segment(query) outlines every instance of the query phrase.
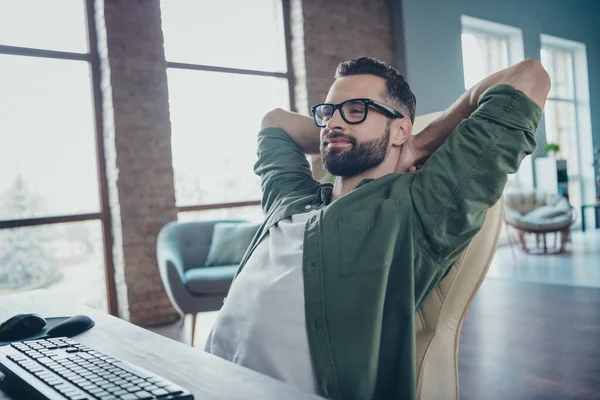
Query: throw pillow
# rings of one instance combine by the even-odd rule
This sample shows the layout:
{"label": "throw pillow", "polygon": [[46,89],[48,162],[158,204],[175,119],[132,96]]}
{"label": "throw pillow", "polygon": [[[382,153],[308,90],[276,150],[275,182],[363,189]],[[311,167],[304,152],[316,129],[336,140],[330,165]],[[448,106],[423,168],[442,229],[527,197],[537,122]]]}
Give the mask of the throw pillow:
{"label": "throw pillow", "polygon": [[211,243],[206,261],[204,266],[214,266],[238,264],[240,263],[255,234],[259,228],[261,224],[251,223],[238,223],[225,222],[221,223],[216,223],[214,227]]}
{"label": "throw pillow", "polygon": [[536,220],[553,218],[558,216],[563,215],[569,212],[569,210],[560,209],[554,206],[545,205],[537,208],[526,214],[525,217],[528,219],[532,219]]}

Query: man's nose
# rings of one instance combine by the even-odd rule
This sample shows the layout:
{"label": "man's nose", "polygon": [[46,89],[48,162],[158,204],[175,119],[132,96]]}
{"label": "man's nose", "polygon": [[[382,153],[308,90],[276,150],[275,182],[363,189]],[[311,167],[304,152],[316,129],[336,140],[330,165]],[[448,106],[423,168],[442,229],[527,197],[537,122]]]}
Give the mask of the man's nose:
{"label": "man's nose", "polygon": [[337,130],[336,131],[342,130],[346,128],[346,124],[341,115],[341,111],[338,109],[336,109],[331,117],[327,122],[326,124],[326,128],[331,131]]}

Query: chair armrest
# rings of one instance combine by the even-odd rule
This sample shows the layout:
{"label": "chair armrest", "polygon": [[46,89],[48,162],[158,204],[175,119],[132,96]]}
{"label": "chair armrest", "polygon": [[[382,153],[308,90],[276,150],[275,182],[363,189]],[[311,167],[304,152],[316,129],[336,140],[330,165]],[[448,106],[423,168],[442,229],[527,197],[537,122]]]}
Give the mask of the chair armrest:
{"label": "chair armrest", "polygon": [[177,274],[182,285],[185,283],[185,271],[182,258],[181,253],[174,248],[174,246],[170,246],[169,243],[160,243],[157,247],[157,258],[162,280],[167,283],[167,277],[169,266],[170,264]]}

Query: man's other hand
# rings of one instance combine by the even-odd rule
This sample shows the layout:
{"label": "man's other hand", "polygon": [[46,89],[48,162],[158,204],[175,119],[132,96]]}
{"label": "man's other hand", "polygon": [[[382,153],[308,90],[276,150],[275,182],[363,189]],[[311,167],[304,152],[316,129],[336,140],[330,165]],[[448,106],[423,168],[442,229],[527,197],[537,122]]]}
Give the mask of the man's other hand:
{"label": "man's other hand", "polygon": [[400,153],[398,162],[395,173],[402,173],[413,172],[421,168],[423,160],[417,160],[417,152],[415,146],[414,136],[410,136],[403,145]]}

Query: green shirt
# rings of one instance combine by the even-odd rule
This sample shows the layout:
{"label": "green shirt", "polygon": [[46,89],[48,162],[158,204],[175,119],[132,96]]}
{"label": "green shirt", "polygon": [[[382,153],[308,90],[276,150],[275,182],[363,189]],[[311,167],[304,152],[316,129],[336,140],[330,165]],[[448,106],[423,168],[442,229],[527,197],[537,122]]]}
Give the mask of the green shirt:
{"label": "green shirt", "polygon": [[509,173],[516,172],[522,159],[536,149],[535,133],[542,111],[523,93],[505,85],[496,85],[480,96],[477,110],[467,119],[462,121],[450,136],[416,173],[392,174],[373,180],[364,180],[350,193],[331,203],[332,185],[320,183],[313,179],[306,156],[283,130],[272,128],[262,129],[258,136],[258,158],[254,171],[262,179],[262,205],[266,218],[241,262],[236,277],[257,245],[265,236],[269,228],[284,218],[310,210],[319,210],[307,222],[304,234],[303,267],[306,326],[312,362],[320,394],[333,399],[411,399],[415,397],[416,380],[414,315],[417,308],[442,278],[483,224],[487,210],[500,199]]}

